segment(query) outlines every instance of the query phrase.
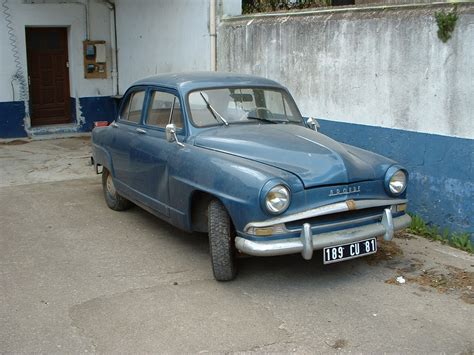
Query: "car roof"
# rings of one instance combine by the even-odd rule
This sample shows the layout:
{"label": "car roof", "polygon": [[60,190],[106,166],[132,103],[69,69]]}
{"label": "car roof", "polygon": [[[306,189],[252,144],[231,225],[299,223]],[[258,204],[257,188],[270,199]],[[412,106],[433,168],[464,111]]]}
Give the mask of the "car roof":
{"label": "car roof", "polygon": [[142,79],[134,83],[132,86],[143,85],[150,85],[163,86],[177,89],[184,94],[197,89],[207,89],[234,86],[260,86],[280,88],[285,89],[282,85],[272,80],[252,75],[221,72],[185,72],[183,73],[177,73],[163,74]]}

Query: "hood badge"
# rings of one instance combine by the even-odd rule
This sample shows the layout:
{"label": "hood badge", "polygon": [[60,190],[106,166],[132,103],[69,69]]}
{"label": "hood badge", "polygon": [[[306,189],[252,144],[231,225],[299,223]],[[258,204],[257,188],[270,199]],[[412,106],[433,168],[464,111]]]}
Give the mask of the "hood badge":
{"label": "hood badge", "polygon": [[333,189],[330,190],[329,197],[337,196],[342,195],[347,195],[351,194],[360,193],[361,189],[361,187],[359,186],[351,186],[349,187],[348,187]]}

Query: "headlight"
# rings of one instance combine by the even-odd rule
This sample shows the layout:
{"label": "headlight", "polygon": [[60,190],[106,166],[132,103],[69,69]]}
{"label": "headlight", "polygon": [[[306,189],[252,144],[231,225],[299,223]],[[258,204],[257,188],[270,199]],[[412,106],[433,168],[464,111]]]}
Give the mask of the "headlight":
{"label": "headlight", "polygon": [[284,212],[288,207],[290,203],[290,194],[289,189],[282,185],[277,185],[268,191],[265,198],[265,206],[268,211],[273,214],[279,214]]}
{"label": "headlight", "polygon": [[394,195],[399,195],[405,191],[407,179],[406,174],[403,170],[398,170],[390,177],[388,186],[389,186],[390,193]]}

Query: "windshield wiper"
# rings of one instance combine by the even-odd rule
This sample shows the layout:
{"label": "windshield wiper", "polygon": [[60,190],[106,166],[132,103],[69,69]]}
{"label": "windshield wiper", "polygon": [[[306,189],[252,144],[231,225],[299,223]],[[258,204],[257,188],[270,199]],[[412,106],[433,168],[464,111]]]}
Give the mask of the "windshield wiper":
{"label": "windshield wiper", "polygon": [[287,120],[274,120],[258,117],[251,116],[247,116],[247,119],[251,119],[258,120],[274,124],[285,122],[290,122]]}
{"label": "windshield wiper", "polygon": [[202,98],[205,102],[207,106],[208,109],[216,120],[217,121],[219,121],[218,118],[227,126],[229,125],[227,121],[213,108],[204,96],[202,92],[200,92],[200,94]]}
{"label": "windshield wiper", "polygon": [[276,121],[264,118],[249,116],[247,116],[247,120],[248,119],[258,120],[274,124],[278,123]]}

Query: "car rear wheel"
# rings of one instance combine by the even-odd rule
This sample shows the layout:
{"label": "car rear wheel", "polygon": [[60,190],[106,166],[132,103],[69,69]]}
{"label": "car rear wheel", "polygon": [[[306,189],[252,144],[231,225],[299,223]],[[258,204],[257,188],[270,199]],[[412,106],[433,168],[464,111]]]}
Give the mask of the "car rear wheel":
{"label": "car rear wheel", "polygon": [[112,176],[107,169],[104,168],[102,175],[102,183],[104,194],[105,199],[107,206],[113,210],[118,211],[122,211],[128,209],[132,206],[132,203],[117,193],[115,187]]}
{"label": "car rear wheel", "polygon": [[219,281],[229,281],[235,278],[237,271],[235,257],[235,247],[234,240],[235,232],[230,217],[221,202],[217,200],[212,200],[208,206],[208,230],[212,267],[215,279]]}

